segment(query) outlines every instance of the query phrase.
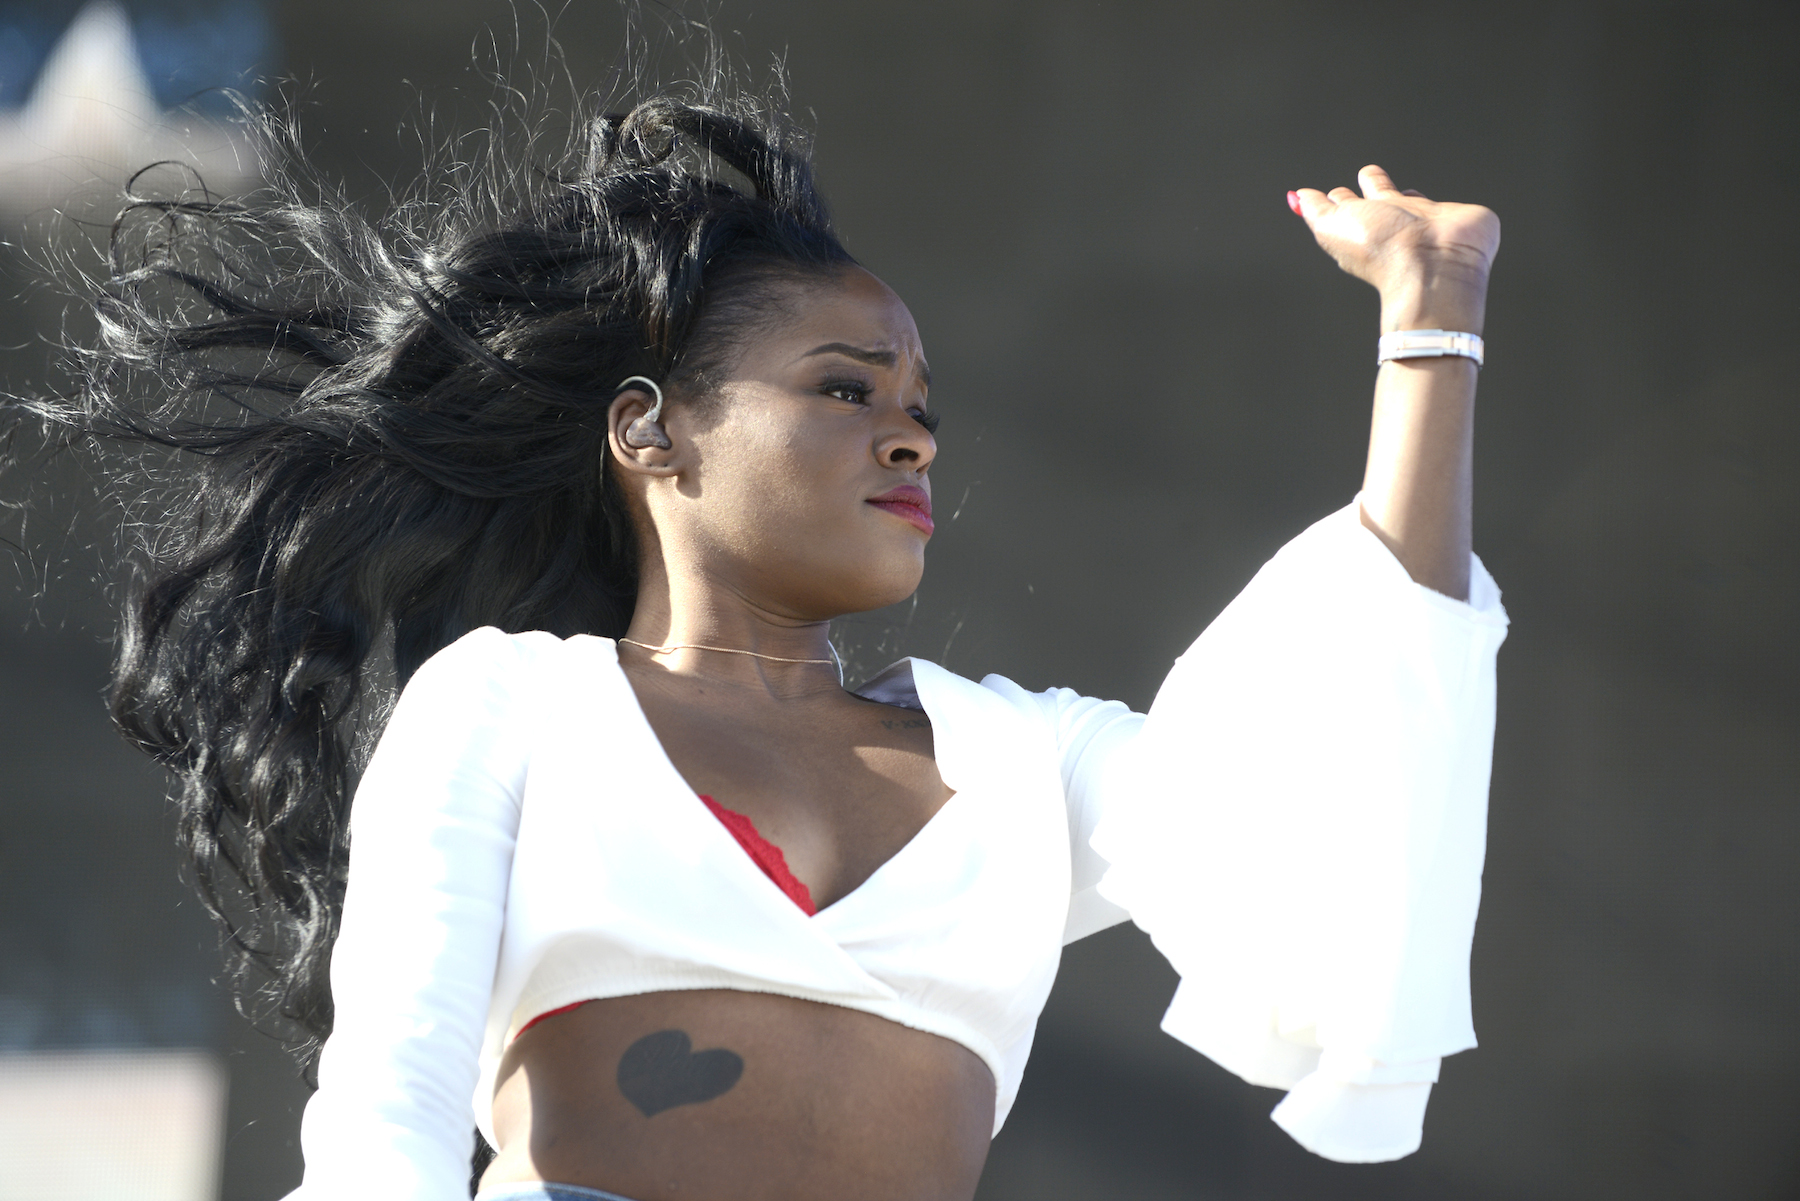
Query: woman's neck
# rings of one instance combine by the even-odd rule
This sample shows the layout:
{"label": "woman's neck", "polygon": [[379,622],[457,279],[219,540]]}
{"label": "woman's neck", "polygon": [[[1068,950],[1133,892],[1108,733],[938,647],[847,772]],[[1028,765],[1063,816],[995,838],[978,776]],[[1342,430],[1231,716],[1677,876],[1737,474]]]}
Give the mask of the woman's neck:
{"label": "woman's neck", "polygon": [[651,572],[640,584],[637,604],[625,636],[620,639],[623,662],[652,664],[668,672],[763,689],[784,696],[825,686],[840,688],[841,678],[836,654],[829,640],[829,621],[783,613],[746,596],[739,590],[695,580],[672,581],[661,572]]}

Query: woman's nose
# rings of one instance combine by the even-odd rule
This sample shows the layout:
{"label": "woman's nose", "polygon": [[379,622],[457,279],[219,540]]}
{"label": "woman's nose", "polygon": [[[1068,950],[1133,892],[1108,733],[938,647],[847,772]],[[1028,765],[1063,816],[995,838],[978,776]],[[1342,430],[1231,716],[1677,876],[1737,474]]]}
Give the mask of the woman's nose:
{"label": "woman's nose", "polygon": [[910,413],[900,413],[878,437],[875,449],[877,458],[883,466],[908,468],[923,473],[935,458],[937,448],[934,436]]}

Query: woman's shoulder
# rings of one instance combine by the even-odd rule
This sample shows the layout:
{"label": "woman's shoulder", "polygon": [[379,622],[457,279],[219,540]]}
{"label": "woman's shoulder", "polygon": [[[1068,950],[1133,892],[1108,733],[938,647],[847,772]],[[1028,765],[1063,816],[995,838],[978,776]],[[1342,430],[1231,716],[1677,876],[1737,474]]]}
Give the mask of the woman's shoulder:
{"label": "woman's shoulder", "polygon": [[481,694],[495,697],[545,694],[574,681],[591,678],[595,671],[617,666],[616,643],[610,638],[581,634],[565,637],[545,631],[507,632],[491,625],[472,630],[432,654],[404,683],[405,694],[427,691],[441,696]]}
{"label": "woman's shoulder", "polygon": [[469,631],[432,654],[418,669],[415,675],[442,678],[456,675],[505,673],[535,666],[544,666],[570,660],[590,660],[596,657],[616,662],[616,644],[613,639],[583,634],[565,637],[541,630],[508,633],[494,626],[484,626]]}
{"label": "woman's shoulder", "polygon": [[1051,688],[1036,692],[1003,675],[988,673],[978,681],[924,659],[910,658],[892,664],[855,691],[866,698],[980,725],[1023,720],[1031,724],[1056,729],[1094,707],[1127,711],[1121,703],[1088,697],[1068,688]]}
{"label": "woman's shoulder", "polygon": [[563,637],[545,631],[507,632],[488,625],[468,632],[431,655],[404,681],[383,729],[383,744],[422,746],[433,755],[453,744],[486,745],[497,759],[524,759],[544,728],[560,712],[581,708],[595,691],[593,683],[602,672],[618,670],[615,644],[609,639],[586,635]]}

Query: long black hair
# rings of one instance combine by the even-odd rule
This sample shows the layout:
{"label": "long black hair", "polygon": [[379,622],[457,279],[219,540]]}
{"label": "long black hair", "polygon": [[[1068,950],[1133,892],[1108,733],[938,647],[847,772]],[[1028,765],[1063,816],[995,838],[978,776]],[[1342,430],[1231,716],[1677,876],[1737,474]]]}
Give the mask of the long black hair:
{"label": "long black hair", "polygon": [[[358,760],[388,651],[400,682],[435,651],[477,626],[616,636],[625,631],[637,596],[634,539],[609,470],[605,412],[626,376],[649,376],[693,404],[758,324],[778,317],[782,282],[850,264],[813,182],[807,141],[770,104],[701,91],[658,95],[584,123],[563,160],[489,170],[373,220],[305,188],[291,148],[279,183],[253,201],[134,194],[110,230],[108,267],[90,281],[99,334],[77,351],[79,387],[22,405],[74,437],[169,451],[195,464],[168,514],[152,522],[122,623],[110,708],[125,736],[177,776],[179,833],[204,901],[226,930],[243,998],[314,1046],[332,1025],[325,967],[335,934],[348,858],[346,831]],[[257,118],[268,145],[293,145],[280,120]]]}

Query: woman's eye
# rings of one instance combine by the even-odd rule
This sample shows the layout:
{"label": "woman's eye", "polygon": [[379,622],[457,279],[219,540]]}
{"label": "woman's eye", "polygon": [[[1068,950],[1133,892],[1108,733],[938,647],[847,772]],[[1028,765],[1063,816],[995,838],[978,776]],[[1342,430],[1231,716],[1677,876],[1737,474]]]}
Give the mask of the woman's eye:
{"label": "woman's eye", "polygon": [[[821,389],[822,393],[836,399],[855,405],[867,405],[873,389],[869,385],[855,381],[842,381],[824,385]],[[934,412],[921,408],[909,410],[910,416],[929,432],[936,433],[941,418]]]}

